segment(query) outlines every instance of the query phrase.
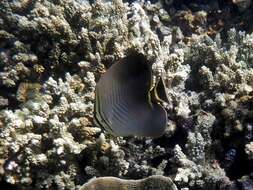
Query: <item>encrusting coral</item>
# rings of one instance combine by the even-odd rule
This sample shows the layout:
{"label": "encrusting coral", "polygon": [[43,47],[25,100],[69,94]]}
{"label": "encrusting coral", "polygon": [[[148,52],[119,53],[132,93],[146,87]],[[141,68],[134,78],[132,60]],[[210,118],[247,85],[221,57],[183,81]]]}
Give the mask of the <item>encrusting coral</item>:
{"label": "encrusting coral", "polygon": [[154,176],[150,176],[150,177],[139,180],[123,180],[119,178],[111,177],[103,177],[92,179],[87,183],[80,188],[80,190],[93,190],[106,189],[117,190],[121,189],[128,190],[146,190],[144,189],[153,190],[158,190],[156,189],[163,190],[177,190],[176,186],[173,183],[169,177],[159,176],[160,175],[156,175]]}

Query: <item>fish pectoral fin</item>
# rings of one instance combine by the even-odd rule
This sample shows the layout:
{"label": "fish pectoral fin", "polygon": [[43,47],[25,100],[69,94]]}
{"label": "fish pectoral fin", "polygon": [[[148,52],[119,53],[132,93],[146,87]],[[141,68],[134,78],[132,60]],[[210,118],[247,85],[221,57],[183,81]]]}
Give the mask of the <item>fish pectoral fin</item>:
{"label": "fish pectoral fin", "polygon": [[149,94],[150,92],[150,102],[157,102],[161,104],[165,102],[168,102],[168,96],[167,91],[165,86],[163,77],[160,77],[157,81],[155,85],[151,88]]}

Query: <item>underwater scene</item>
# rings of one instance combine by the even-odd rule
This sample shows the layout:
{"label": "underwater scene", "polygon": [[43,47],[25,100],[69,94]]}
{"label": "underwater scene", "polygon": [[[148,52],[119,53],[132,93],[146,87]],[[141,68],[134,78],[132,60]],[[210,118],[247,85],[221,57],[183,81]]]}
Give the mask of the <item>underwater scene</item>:
{"label": "underwater scene", "polygon": [[67,0],[0,0],[0,190],[253,190],[253,0]]}

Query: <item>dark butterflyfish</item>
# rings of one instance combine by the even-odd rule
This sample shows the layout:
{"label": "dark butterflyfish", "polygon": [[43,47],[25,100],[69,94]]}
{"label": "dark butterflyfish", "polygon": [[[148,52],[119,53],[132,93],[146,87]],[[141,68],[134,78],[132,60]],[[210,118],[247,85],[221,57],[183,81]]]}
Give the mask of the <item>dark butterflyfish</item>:
{"label": "dark butterflyfish", "polygon": [[167,121],[167,114],[161,103],[167,100],[167,94],[163,79],[161,78],[152,85],[152,70],[151,65],[147,60],[143,54],[134,52],[136,53],[130,53],[125,57],[121,59],[110,67],[101,77],[96,86],[95,112],[94,117],[94,123],[99,126],[101,126],[110,133],[117,136],[133,136],[158,137],[163,135]]}

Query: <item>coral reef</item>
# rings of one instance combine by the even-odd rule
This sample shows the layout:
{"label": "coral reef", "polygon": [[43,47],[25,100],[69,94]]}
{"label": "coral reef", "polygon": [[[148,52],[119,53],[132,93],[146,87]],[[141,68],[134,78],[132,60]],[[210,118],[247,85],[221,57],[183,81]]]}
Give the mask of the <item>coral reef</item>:
{"label": "coral reef", "polygon": [[[126,1],[116,0],[112,1],[58,0],[17,0],[13,1],[1,0],[0,5],[0,177],[0,187],[6,186],[10,189],[78,189],[92,177],[114,176],[127,180],[140,180],[155,175],[168,176],[163,178],[171,179],[178,189],[186,190],[201,189],[252,189],[253,185],[253,108],[253,24],[249,21],[253,18],[252,9],[252,1],[192,1],[183,0],[177,1]],[[150,61],[155,78],[160,75],[165,76],[165,84],[168,91],[168,102],[164,105],[168,114],[168,121],[164,136],[156,139],[135,137],[113,137],[93,124],[93,115],[96,83],[100,77],[113,63],[126,55],[129,50],[141,53]]]}

